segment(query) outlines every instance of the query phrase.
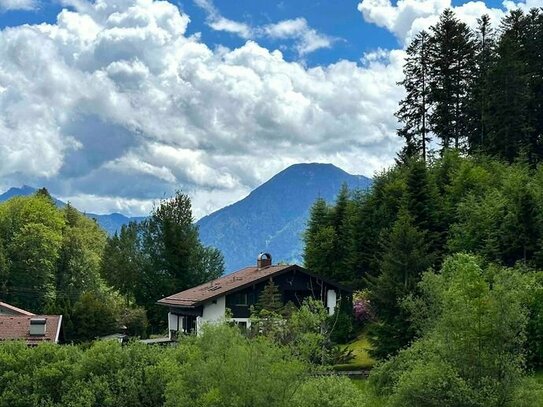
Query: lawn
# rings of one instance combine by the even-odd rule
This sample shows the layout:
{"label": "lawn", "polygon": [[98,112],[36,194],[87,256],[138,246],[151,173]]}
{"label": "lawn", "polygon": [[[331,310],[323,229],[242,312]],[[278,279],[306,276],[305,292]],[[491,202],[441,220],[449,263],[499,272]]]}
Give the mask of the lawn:
{"label": "lawn", "polygon": [[354,357],[349,363],[336,365],[334,367],[335,370],[354,370],[367,369],[372,368],[375,362],[369,355],[368,351],[371,347],[365,332],[362,332],[355,340],[347,344],[339,345],[342,347],[346,347],[353,351]]}

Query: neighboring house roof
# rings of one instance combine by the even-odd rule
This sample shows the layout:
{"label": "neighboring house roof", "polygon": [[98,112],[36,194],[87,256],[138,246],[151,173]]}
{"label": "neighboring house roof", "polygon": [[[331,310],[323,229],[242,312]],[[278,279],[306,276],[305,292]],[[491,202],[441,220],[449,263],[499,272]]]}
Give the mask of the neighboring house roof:
{"label": "neighboring house roof", "polygon": [[261,268],[255,267],[247,267],[236,272],[221,277],[212,281],[166,297],[158,301],[158,304],[166,305],[184,308],[191,308],[199,306],[203,303],[231,292],[262,281],[291,270],[297,270],[318,278],[346,291],[350,291],[349,289],[319,276],[316,276],[299,266],[295,265],[272,265]]}
{"label": "neighboring house roof", "polygon": [[[25,340],[27,344],[32,345],[44,342],[49,342],[58,343],[59,336],[62,319],[62,315],[31,315],[29,316],[0,316],[0,341],[7,340]],[[46,327],[45,334],[40,336],[36,335],[30,335],[30,320],[36,318],[45,319]]]}
{"label": "neighboring house roof", "polygon": [[2,315],[1,309],[2,311],[2,309],[6,310],[8,314],[22,315],[31,316],[36,315],[32,313],[14,306],[0,301],[0,315]]}

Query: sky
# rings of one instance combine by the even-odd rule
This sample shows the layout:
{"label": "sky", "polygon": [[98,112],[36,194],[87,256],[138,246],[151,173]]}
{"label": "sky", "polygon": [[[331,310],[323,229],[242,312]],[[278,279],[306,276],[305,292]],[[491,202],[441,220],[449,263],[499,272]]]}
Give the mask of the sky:
{"label": "sky", "polygon": [[298,162],[330,162],[353,174],[371,176],[391,165],[403,142],[396,134],[397,124],[394,113],[404,91],[396,83],[401,81],[405,47],[416,33],[434,24],[443,10],[449,6],[471,27],[482,14],[489,14],[496,26],[509,9],[543,7],[543,0],[508,1],[391,0],[181,0],[175,1],[129,0],[0,0],[0,191],[24,184],[47,187],[53,194],[83,210],[98,213],[120,212],[129,215],[147,215],[156,201],[180,190],[191,195],[196,219],[237,200],[281,170]]}

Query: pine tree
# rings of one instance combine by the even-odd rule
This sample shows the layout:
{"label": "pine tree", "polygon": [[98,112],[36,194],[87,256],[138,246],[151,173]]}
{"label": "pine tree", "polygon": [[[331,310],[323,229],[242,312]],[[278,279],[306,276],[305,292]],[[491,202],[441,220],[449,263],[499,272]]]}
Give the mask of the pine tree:
{"label": "pine tree", "polygon": [[429,128],[429,117],[430,109],[429,96],[430,90],[429,63],[430,59],[429,52],[430,35],[425,31],[421,31],[414,39],[406,50],[407,55],[406,62],[403,68],[405,78],[400,84],[405,88],[406,96],[400,103],[400,109],[396,112],[396,116],[402,124],[397,134],[405,139],[406,145],[401,154],[404,160],[413,157],[421,157],[426,162],[428,150],[427,146],[430,141]]}
{"label": "pine tree", "polygon": [[468,103],[469,91],[474,70],[475,44],[472,32],[465,23],[459,21],[452,10],[446,9],[442,14],[438,23],[431,28],[430,55],[430,100],[432,104],[430,123],[433,133],[440,139],[443,151],[449,148],[463,149],[468,131],[469,115]]}

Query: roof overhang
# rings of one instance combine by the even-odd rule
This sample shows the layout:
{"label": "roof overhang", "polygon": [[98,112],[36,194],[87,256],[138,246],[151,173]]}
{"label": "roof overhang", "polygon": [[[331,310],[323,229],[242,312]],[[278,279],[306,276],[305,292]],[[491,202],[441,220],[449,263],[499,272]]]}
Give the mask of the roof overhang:
{"label": "roof overhang", "polygon": [[170,299],[166,297],[157,301],[157,305],[169,306],[179,308],[194,309],[208,302],[218,298],[244,289],[258,283],[294,270],[299,271],[322,281],[343,291],[350,293],[352,293],[352,289],[311,272],[301,266],[295,265],[291,265],[271,274],[265,275],[259,278],[255,279],[231,289],[231,290],[214,295],[201,300],[181,299],[183,300]]}

